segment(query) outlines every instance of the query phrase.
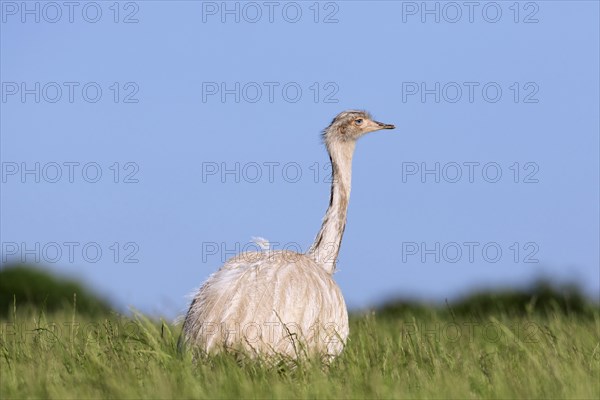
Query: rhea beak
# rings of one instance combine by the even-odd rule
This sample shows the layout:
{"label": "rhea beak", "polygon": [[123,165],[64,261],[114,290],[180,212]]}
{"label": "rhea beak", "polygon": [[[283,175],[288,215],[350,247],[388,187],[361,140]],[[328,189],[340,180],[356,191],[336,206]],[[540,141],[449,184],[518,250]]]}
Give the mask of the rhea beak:
{"label": "rhea beak", "polygon": [[374,121],[379,127],[379,129],[395,129],[395,125],[391,124],[387,124],[376,121]]}

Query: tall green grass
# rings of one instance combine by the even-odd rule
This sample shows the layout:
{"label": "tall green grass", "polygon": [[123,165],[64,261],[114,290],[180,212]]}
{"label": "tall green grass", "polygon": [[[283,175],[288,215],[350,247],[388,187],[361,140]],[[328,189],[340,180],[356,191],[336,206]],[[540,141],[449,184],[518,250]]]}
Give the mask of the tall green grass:
{"label": "tall green grass", "polygon": [[600,399],[600,308],[572,288],[556,288],[543,283],[527,290],[477,294],[446,305],[428,305],[406,302],[391,302],[375,311],[351,316],[349,341],[342,355],[327,367],[316,361],[279,365],[222,354],[194,362],[189,352],[178,353],[177,344],[181,326],[150,318],[138,313],[131,316],[119,315],[76,283],[57,280],[40,272],[16,267],[0,272],[0,398],[74,398],[428,398],[571,398]]}
{"label": "tall green grass", "polygon": [[546,315],[512,316],[505,314],[476,318],[453,317],[451,313],[433,308],[413,314],[408,310],[401,317],[381,316],[375,313],[352,316],[350,338],[344,353],[327,368],[316,362],[304,362],[293,368],[285,366],[274,367],[259,361],[238,359],[229,355],[214,356],[195,363],[189,353],[178,354],[177,343],[180,327],[161,321],[150,320],[142,315],[128,318],[114,314],[101,317],[82,316],[73,310],[51,313],[20,311],[17,304],[16,310],[3,320],[0,338],[0,398],[15,398],[365,398],[599,398],[600,350],[600,316],[597,311],[587,316],[558,313]]}

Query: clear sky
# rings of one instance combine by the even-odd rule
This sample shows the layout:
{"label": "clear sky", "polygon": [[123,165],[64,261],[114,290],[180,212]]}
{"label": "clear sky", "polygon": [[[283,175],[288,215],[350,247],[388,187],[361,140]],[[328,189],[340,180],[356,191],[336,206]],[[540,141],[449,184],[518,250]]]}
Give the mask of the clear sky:
{"label": "clear sky", "polygon": [[1,2],[1,223],[2,261],[39,261],[47,268],[77,277],[121,306],[173,316],[187,307],[186,296],[238,249],[254,249],[250,242],[253,235],[269,239],[275,248],[307,250],[318,229],[329,200],[328,159],[318,134],[338,112],[350,108],[369,109],[379,121],[396,124],[397,130],[374,133],[359,141],[354,161],[353,188],[346,231],[335,277],[351,309],[370,306],[392,296],[442,301],[481,287],[522,286],[541,276],[579,284],[596,299],[600,290],[599,223],[599,7],[597,1],[475,2],[398,2],[390,1],[288,2],[112,1],[103,2]]}

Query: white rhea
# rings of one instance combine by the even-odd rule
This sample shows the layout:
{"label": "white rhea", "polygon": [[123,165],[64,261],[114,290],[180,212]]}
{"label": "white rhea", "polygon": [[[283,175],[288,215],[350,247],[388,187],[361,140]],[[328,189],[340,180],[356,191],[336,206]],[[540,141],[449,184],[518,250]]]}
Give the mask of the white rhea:
{"label": "white rhea", "polygon": [[357,139],[366,133],[384,129],[394,129],[394,125],[384,124],[373,120],[367,112],[351,110],[340,113],[323,132],[323,138],[331,160],[333,175],[330,200],[321,228],[308,252],[304,254],[287,251],[263,251],[242,253],[230,259],[216,272],[212,274],[194,296],[183,324],[182,344],[195,348],[206,354],[227,350],[254,356],[269,357],[279,355],[294,359],[317,356],[328,362],[340,353],[346,343],[349,331],[347,309],[340,289],[332,278],[345,226],[351,186],[351,165]]}

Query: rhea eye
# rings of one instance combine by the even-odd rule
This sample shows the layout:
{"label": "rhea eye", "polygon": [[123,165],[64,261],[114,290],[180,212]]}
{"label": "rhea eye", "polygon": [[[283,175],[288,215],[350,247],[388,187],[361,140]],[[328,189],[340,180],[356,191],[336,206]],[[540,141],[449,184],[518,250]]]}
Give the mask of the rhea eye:
{"label": "rhea eye", "polygon": [[361,125],[363,123],[363,119],[356,119],[355,122],[356,125]]}

